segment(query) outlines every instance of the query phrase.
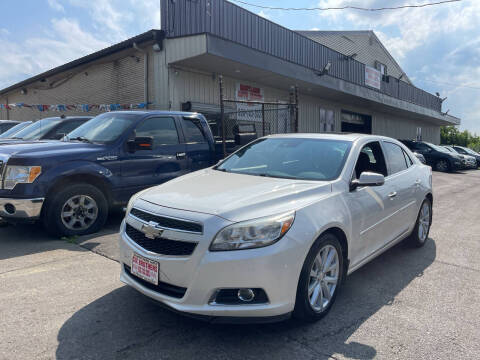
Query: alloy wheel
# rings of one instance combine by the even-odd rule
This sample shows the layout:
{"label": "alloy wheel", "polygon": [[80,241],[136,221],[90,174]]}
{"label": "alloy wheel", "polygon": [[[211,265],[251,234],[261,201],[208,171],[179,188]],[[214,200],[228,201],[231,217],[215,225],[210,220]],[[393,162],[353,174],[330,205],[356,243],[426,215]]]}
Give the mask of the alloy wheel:
{"label": "alloy wheel", "polygon": [[95,221],[97,219],[99,210],[96,201],[92,197],[85,195],[75,195],[66,201],[62,208],[61,219],[65,227],[71,230],[84,230],[89,228]]}
{"label": "alloy wheel", "polygon": [[442,172],[446,172],[448,169],[448,165],[446,161],[445,160],[441,160],[437,162],[436,168],[437,170]]}
{"label": "alloy wheel", "polygon": [[308,288],[308,295],[310,306],[315,312],[320,313],[326,309],[330,303],[336,289],[339,279],[340,269],[339,256],[336,248],[331,245],[327,245],[322,247],[315,258],[310,272]]}
{"label": "alloy wheel", "polygon": [[429,204],[425,201],[421,209],[419,218],[418,235],[419,239],[422,243],[426,241],[428,234],[430,226],[431,219],[430,208]]}

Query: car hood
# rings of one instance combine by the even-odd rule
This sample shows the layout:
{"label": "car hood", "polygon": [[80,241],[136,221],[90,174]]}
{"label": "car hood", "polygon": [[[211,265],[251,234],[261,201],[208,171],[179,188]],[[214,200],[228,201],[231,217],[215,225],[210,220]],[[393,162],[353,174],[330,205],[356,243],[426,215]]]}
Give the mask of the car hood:
{"label": "car hood", "polygon": [[210,168],[180,177],[162,185],[154,187],[141,194],[139,198],[145,201],[161,206],[183,210],[204,213],[219,216],[231,221],[237,222],[296,210],[317,200],[321,197],[331,195],[332,187],[330,182],[319,182],[263,177],[221,172]]}
{"label": "car hood", "polygon": [[54,157],[71,156],[76,154],[87,154],[91,152],[96,152],[100,150],[105,146],[102,145],[73,142],[51,141],[24,141],[22,142],[16,142],[0,144],[0,160],[4,160],[10,158],[37,158],[41,159]]}

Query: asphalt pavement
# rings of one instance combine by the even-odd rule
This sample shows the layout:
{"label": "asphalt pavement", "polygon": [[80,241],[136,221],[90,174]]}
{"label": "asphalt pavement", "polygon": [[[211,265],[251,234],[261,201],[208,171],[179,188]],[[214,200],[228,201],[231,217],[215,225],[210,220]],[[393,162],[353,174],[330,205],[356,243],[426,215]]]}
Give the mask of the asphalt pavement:
{"label": "asphalt pavement", "polygon": [[301,359],[372,359],[480,359],[480,209],[480,170],[453,174],[434,173],[434,222],[428,242],[423,249],[415,249],[399,244],[349,277],[330,314],[320,322],[306,325],[291,321],[267,325],[213,325],[188,318],[163,309],[119,281],[117,233],[122,214],[112,214],[104,231],[97,235],[64,240],[50,238],[38,225],[0,227],[0,359]]}

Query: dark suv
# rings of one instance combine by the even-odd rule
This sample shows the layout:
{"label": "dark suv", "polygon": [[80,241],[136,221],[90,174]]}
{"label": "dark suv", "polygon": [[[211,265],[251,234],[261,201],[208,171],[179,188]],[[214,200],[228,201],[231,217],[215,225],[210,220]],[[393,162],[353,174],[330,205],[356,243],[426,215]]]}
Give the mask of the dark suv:
{"label": "dark suv", "polygon": [[411,150],[418,153],[423,155],[425,159],[427,164],[431,166],[435,171],[450,172],[456,171],[463,168],[462,159],[460,156],[450,152],[444,148],[427,142],[410,140],[399,140],[403,143]]}

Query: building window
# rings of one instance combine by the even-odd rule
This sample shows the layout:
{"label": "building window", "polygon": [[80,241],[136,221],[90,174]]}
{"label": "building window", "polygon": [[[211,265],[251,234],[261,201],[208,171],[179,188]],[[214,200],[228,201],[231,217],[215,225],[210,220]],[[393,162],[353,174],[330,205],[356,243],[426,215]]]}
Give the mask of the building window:
{"label": "building window", "polygon": [[384,64],[378,61],[375,61],[375,68],[379,71],[380,71],[382,77],[382,81],[389,82],[389,78],[387,72],[387,66]]}
{"label": "building window", "polygon": [[417,127],[416,138],[417,141],[422,141],[422,129],[421,127]]}
{"label": "building window", "polygon": [[334,132],[335,130],[335,122],[334,111],[328,109],[320,108],[320,132]]}

